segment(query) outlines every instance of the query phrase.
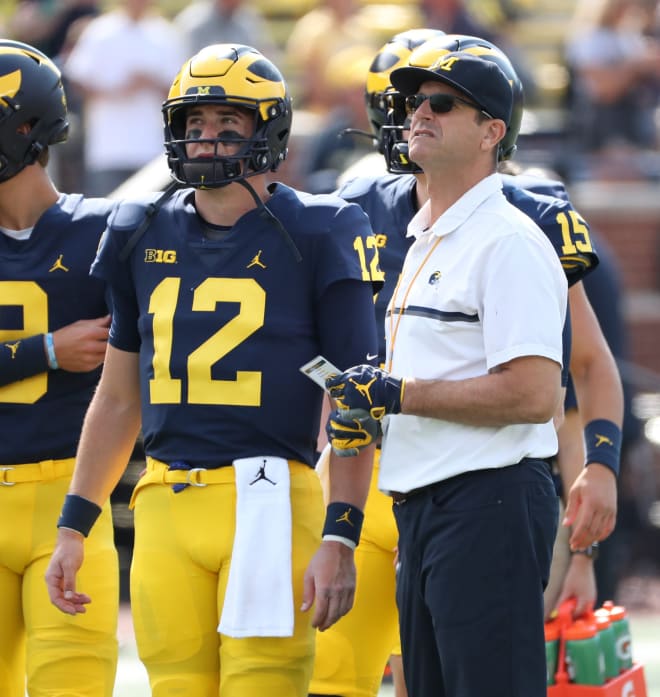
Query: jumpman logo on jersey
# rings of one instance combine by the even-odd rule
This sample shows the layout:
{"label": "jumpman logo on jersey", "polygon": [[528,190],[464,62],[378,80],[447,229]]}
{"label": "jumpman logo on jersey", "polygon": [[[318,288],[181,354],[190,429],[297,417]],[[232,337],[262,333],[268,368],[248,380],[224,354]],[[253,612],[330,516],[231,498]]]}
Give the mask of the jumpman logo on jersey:
{"label": "jumpman logo on jersey", "polygon": [[67,273],[70,269],[64,265],[62,261],[63,257],[61,253],[55,262],[49,270],[49,273],[58,270],[62,270]]}
{"label": "jumpman logo on jersey", "polygon": [[609,446],[614,447],[614,443],[613,442],[609,437],[599,434],[595,434],[596,438],[596,442],[595,447],[598,447],[604,444]]}
{"label": "jumpman logo on jersey", "polygon": [[261,261],[261,258],[262,250],[260,249],[247,266],[248,269],[252,267],[253,266],[259,266],[264,269],[266,269],[267,268],[265,264]]}
{"label": "jumpman logo on jersey", "polygon": [[374,404],[370,395],[370,387],[376,379],[376,376],[366,384],[362,384],[355,381],[354,379],[350,378],[350,382],[354,385],[356,390],[363,396],[367,398],[370,404]]}
{"label": "jumpman logo on jersey", "polygon": [[354,527],[354,523],[350,520],[350,516],[352,509],[350,506],[339,518],[337,518],[335,522],[338,523],[343,522],[347,523],[353,527]]}
{"label": "jumpman logo on jersey", "polygon": [[11,356],[12,360],[14,359],[21,341],[18,341],[12,344],[7,343],[6,346],[10,349],[11,353]]}
{"label": "jumpman logo on jersey", "polygon": [[254,480],[249,484],[252,485],[261,480],[264,480],[276,486],[276,482],[267,477],[266,472],[265,473],[267,461],[264,458],[263,464],[259,469],[257,474]]}

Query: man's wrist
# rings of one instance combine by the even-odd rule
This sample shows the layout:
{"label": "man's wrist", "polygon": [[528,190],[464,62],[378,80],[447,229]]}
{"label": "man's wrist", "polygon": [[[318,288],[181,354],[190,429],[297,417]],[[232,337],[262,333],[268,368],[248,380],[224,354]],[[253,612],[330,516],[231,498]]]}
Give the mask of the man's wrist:
{"label": "man's wrist", "polygon": [[357,545],[354,541],[346,537],[335,535],[327,534],[322,537],[323,541],[332,541],[340,543],[345,546],[352,550],[356,549]]}
{"label": "man's wrist", "polygon": [[598,557],[598,543],[594,543],[585,548],[572,550],[572,555],[578,555],[587,559],[590,559],[593,563]]}
{"label": "man's wrist", "polygon": [[332,502],[327,505],[325,522],[322,533],[323,540],[327,540],[340,542],[353,549],[357,546],[359,542],[364,515],[362,511],[352,504],[341,502]]}
{"label": "man's wrist", "polygon": [[618,477],[622,439],[622,433],[620,427],[612,421],[605,419],[595,419],[586,424],[584,431],[584,438],[586,446],[586,454],[585,465],[594,464],[600,464],[606,466]]}
{"label": "man's wrist", "polygon": [[44,346],[47,358],[48,366],[50,370],[59,370],[59,365],[56,357],[54,345],[53,334],[49,332],[44,335]]}
{"label": "man's wrist", "polygon": [[89,500],[76,494],[67,494],[64,503],[60,517],[57,523],[57,527],[66,529],[77,532],[87,538],[96,520],[102,511],[101,507]]}

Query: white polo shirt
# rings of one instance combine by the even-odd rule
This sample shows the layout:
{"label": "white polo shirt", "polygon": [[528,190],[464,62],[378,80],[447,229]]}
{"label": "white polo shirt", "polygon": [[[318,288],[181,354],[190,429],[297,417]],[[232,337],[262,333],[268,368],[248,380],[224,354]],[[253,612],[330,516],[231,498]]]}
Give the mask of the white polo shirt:
{"label": "white polo shirt", "polygon": [[[499,175],[493,174],[475,185],[433,223],[430,219],[430,207],[427,202],[410,222],[407,234],[417,237],[405,259],[401,279],[391,301],[385,322],[389,368],[395,376],[457,380],[484,375],[494,367],[521,356],[541,356],[562,363],[562,333],[567,307],[567,281],[551,243],[533,221],[505,200]],[[509,466],[526,457],[547,458],[557,453],[557,440],[553,423],[481,427],[410,415],[393,415],[385,418],[379,482],[380,490],[404,492],[469,471]]]}

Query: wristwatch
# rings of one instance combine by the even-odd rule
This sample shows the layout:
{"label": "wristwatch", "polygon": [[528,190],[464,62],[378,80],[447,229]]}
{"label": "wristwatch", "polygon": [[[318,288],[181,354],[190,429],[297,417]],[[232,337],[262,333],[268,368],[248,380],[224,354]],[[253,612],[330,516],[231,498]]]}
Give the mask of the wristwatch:
{"label": "wristwatch", "polygon": [[595,561],[598,557],[598,543],[596,542],[585,548],[581,549],[572,550],[572,554],[580,554],[585,556]]}

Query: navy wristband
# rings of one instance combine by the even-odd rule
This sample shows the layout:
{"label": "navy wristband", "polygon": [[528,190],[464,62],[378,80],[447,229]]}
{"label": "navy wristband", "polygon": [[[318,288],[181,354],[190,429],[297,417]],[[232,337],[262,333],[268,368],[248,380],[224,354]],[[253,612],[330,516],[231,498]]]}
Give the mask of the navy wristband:
{"label": "navy wristband", "polygon": [[586,459],[585,464],[597,463],[608,467],[618,477],[619,471],[622,437],[621,429],[614,422],[604,419],[598,419],[588,422],[584,429],[584,436],[586,447]]}
{"label": "navy wristband", "polygon": [[67,528],[81,533],[84,537],[88,536],[91,529],[102,511],[101,507],[85,498],[74,494],[67,494],[65,500],[60,517],[57,523],[57,528]]}
{"label": "navy wristband", "polygon": [[350,504],[341,502],[333,502],[327,505],[324,527],[322,534],[323,539],[339,541],[354,549],[359,542],[364,516],[363,512],[358,508]]}

